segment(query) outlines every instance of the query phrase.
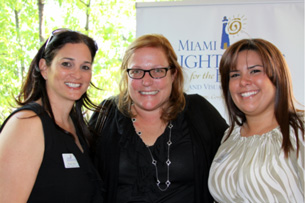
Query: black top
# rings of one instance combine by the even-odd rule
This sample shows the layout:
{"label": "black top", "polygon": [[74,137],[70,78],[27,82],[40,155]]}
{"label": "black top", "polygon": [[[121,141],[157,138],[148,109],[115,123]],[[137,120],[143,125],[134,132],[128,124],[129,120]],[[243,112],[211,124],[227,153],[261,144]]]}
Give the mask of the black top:
{"label": "black top", "polygon": [[[185,95],[186,99],[186,106],[184,110],[173,123],[173,141],[171,154],[173,167],[170,168],[170,180],[173,184],[170,188],[159,196],[161,192],[155,187],[154,169],[149,163],[149,154],[147,154],[144,144],[135,133],[131,119],[125,116],[113,105],[111,109],[102,132],[98,134],[98,138],[96,142],[94,159],[98,170],[100,173],[105,184],[105,202],[110,203],[122,202],[130,200],[136,201],[140,193],[139,202],[162,202],[169,203],[173,202],[177,203],[193,202],[199,203],[206,202],[213,202],[213,199],[209,192],[207,184],[209,169],[224,132],[228,126],[225,121],[214,107],[204,98],[198,95]],[[167,138],[168,132],[166,129],[165,133],[158,138],[153,148],[154,156],[159,158],[161,163],[164,163],[164,151]],[[163,174],[159,178],[161,182],[165,182],[164,172],[167,169],[161,165],[159,174]],[[90,122],[90,126],[94,127],[98,117],[97,113],[92,116]],[[194,190],[193,196],[187,202],[182,196],[190,197],[193,190]],[[145,192],[148,197],[144,197],[140,192]],[[185,167],[184,171],[180,171],[179,167]],[[181,192],[185,185],[186,191]],[[178,191],[171,190],[171,188],[177,189]],[[137,166],[131,166],[135,162]],[[137,194],[131,197],[130,194]],[[188,184],[193,186],[186,186]]]}
{"label": "black top", "polygon": [[[188,131],[187,124],[181,114],[176,120],[170,121],[173,126],[171,133],[171,142],[169,159],[171,163],[169,167],[169,181],[172,183],[166,191],[162,191],[157,187],[156,180],[156,170],[152,163],[152,159],[148,149],[140,138],[135,132],[125,136],[121,139],[120,146],[119,179],[117,197],[117,203],[138,202],[186,202],[190,203],[194,202],[194,184],[193,169],[192,146],[190,135]],[[161,189],[165,189],[166,185],[164,184],[167,179],[167,165],[166,165],[168,149],[168,145],[170,129],[167,127],[164,132],[156,141],[154,145],[149,147],[155,160],[157,161],[158,176],[161,183],[160,185]],[[131,125],[128,121],[126,124]]]}
{"label": "black top", "polygon": [[102,202],[100,187],[100,180],[92,164],[88,155],[88,146],[80,134],[81,132],[79,128],[75,126],[77,135],[84,151],[83,154],[76,144],[73,137],[62,129],[58,127],[38,103],[31,103],[13,112],[5,121],[0,130],[0,133],[7,120],[15,113],[21,110],[32,110],[39,116],[42,122],[45,141],[45,149],[42,162],[38,173],[37,178],[29,198],[28,202],[46,203],[73,202],[87,203],[92,202]]}

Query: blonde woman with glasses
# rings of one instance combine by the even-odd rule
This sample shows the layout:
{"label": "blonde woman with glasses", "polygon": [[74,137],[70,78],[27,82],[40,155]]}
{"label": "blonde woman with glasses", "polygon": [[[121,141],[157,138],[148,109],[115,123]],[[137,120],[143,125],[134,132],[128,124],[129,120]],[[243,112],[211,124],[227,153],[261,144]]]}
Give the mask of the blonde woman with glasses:
{"label": "blonde woman with glasses", "polygon": [[97,132],[95,148],[95,163],[105,183],[105,202],[112,203],[143,202],[183,203],[208,202],[213,201],[207,187],[207,180],[210,165],[219,145],[227,124],[215,108],[204,98],[198,95],[188,95],[183,92],[183,76],[182,67],[178,64],[176,55],[170,43],[164,36],[156,34],[149,34],[137,38],[126,50],[121,67],[122,76],[120,86],[120,94],[112,100],[113,104],[110,109],[103,128],[98,124],[99,113],[94,114],[91,119],[90,124]]}

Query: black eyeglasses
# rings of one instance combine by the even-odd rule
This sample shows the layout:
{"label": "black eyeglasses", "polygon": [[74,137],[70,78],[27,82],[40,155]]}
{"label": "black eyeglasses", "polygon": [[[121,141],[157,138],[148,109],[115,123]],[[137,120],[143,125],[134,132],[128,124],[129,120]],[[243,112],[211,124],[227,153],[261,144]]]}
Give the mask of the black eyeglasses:
{"label": "black eyeglasses", "polygon": [[58,28],[60,29],[53,30],[51,34],[46,43],[45,48],[46,49],[51,41],[52,41],[53,37],[61,33],[65,32],[72,31],[72,30],[65,28]]}
{"label": "black eyeglasses", "polygon": [[166,76],[168,70],[172,68],[170,67],[164,67],[162,68],[156,68],[148,70],[138,69],[127,69],[128,76],[133,79],[142,79],[145,75],[146,72],[148,72],[150,76],[154,79],[158,79],[162,78]]}

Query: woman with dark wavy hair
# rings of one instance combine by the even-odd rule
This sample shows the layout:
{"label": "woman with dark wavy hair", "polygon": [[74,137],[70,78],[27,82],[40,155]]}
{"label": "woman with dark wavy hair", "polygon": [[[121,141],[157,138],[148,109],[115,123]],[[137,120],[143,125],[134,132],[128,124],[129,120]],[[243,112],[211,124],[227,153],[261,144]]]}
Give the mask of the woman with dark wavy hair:
{"label": "woman with dark wavy hair", "polygon": [[226,132],[221,145],[215,157],[210,171],[209,182],[209,188],[214,198],[219,202],[304,202],[304,116],[304,110],[297,110],[295,106],[289,70],[283,55],[275,45],[263,39],[245,39],[232,44],[223,54],[220,64],[221,84],[230,119],[230,127]]}
{"label": "woman with dark wavy hair", "polygon": [[27,76],[17,100],[20,107],[9,116],[1,127],[0,142],[0,202],[101,202],[100,179],[90,160],[88,146],[90,133],[83,118],[82,110],[83,106],[92,110],[95,106],[87,96],[87,89],[91,83],[93,61],[98,47],[93,39],[78,32],[65,29],[56,29],[41,47],[31,63]]}
{"label": "woman with dark wavy hair", "polygon": [[[98,133],[95,150],[95,162],[105,184],[105,201],[109,203],[148,202],[180,203],[205,202],[213,202],[213,199],[209,193],[207,183],[209,168],[227,125],[225,121],[214,107],[205,99],[198,95],[186,95],[183,91],[183,75],[182,68],[177,61],[177,57],[171,44],[164,36],[156,34],[147,34],[136,39],[126,50],[121,67],[121,73],[120,94],[113,99],[113,104],[110,109],[104,127]],[[95,129],[101,128],[98,120],[100,114],[96,113],[91,117],[90,124]]]}

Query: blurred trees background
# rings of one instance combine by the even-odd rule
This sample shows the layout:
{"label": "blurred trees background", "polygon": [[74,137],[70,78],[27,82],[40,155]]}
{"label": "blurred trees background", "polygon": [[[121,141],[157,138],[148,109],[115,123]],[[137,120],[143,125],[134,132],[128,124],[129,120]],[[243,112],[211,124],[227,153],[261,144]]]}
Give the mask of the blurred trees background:
{"label": "blurred trees background", "polygon": [[97,90],[91,87],[89,90],[90,97],[97,104],[107,97],[118,93],[118,84],[120,76],[118,72],[125,49],[135,38],[136,20],[135,0],[6,0],[0,2],[0,90],[0,126],[3,121],[16,106],[14,99],[18,94],[23,80],[26,74],[30,63],[39,48],[54,29],[63,27],[79,31],[95,39],[98,43],[99,49],[94,62],[92,83],[103,90]]}

